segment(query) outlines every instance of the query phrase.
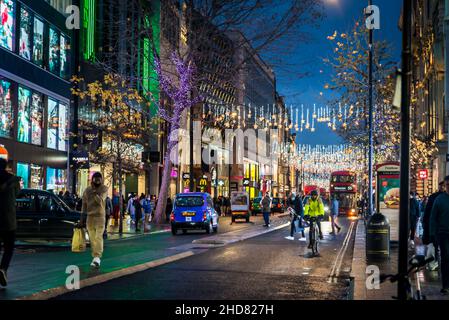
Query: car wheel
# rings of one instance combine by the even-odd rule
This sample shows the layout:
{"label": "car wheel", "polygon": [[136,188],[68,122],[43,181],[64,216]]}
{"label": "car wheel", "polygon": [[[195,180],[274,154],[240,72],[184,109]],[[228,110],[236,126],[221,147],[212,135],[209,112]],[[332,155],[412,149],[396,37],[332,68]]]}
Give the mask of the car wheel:
{"label": "car wheel", "polygon": [[210,221],[207,227],[206,225],[206,233],[209,234],[212,232],[213,228],[212,224]]}
{"label": "car wheel", "polygon": [[173,235],[177,235],[177,229],[173,227],[172,227],[171,231]]}

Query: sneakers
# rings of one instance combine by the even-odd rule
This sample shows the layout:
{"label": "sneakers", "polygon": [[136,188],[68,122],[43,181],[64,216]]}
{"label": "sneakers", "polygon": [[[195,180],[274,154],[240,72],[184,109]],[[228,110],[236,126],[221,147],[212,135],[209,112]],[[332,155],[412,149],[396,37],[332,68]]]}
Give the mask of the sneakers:
{"label": "sneakers", "polygon": [[2,269],[0,269],[0,285],[4,287],[8,286],[7,285],[7,281],[6,272]]}
{"label": "sneakers", "polygon": [[101,262],[100,258],[96,257],[95,257],[92,262],[91,265],[91,267],[99,268],[101,263]]}
{"label": "sneakers", "polygon": [[298,240],[302,242],[306,242],[308,240],[304,237],[303,237],[299,239]]}
{"label": "sneakers", "polygon": [[337,229],[337,233],[340,233],[342,228],[338,226],[336,227]]}
{"label": "sneakers", "polygon": [[413,248],[414,250],[415,244],[413,240],[410,240],[409,242],[409,246],[412,250]]}
{"label": "sneakers", "polygon": [[449,295],[449,288],[445,288],[440,291],[442,295]]}
{"label": "sneakers", "polygon": [[290,240],[294,240],[294,237],[290,236],[286,236],[288,237],[285,237],[285,239]]}

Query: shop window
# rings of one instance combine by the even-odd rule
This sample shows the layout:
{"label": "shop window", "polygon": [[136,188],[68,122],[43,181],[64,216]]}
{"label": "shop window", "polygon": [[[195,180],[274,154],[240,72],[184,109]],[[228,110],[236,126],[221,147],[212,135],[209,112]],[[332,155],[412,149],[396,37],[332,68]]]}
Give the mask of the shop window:
{"label": "shop window", "polygon": [[58,150],[63,151],[67,151],[67,131],[68,127],[67,114],[67,106],[61,103],[59,105],[59,112],[58,133]]}
{"label": "shop window", "polygon": [[11,82],[4,80],[0,79],[0,137],[12,137],[13,119],[13,110],[11,96]]}
{"label": "shop window", "polygon": [[0,46],[14,52],[15,28],[14,29],[15,22],[15,2],[12,0],[0,0]]}
{"label": "shop window", "polygon": [[31,164],[30,167],[30,188],[33,189],[37,189],[42,190],[43,188],[43,170],[42,166]]}
{"label": "shop window", "polygon": [[43,62],[44,40],[44,23],[40,20],[38,18],[34,17],[34,26],[33,47],[33,62],[37,65],[41,67],[43,66]]}
{"label": "shop window", "polygon": [[31,60],[32,37],[32,18],[29,12],[22,8],[20,12],[20,32],[19,51],[19,55],[27,60]]}
{"label": "shop window", "polygon": [[57,136],[59,123],[58,116],[58,103],[52,99],[48,99],[48,115],[47,113],[48,118],[47,143],[47,147],[53,149],[57,149]]}
{"label": "shop window", "polygon": [[42,139],[43,117],[43,99],[41,95],[37,93],[33,93],[32,97],[31,110],[31,143],[37,145],[42,145]]}
{"label": "shop window", "polygon": [[70,77],[70,46],[69,39],[61,34],[60,41],[60,77],[67,79]]}
{"label": "shop window", "polygon": [[30,143],[30,107],[31,91],[19,86],[18,104],[18,141],[21,142]]}
{"label": "shop window", "polygon": [[28,164],[22,163],[18,163],[17,166],[17,176],[21,178],[21,180],[20,184],[22,189],[26,189],[29,187],[30,169]]}
{"label": "shop window", "polygon": [[51,168],[47,168],[46,181],[46,188],[47,190],[52,191],[57,195],[60,191],[64,191],[66,188],[67,178],[66,174],[66,170],[57,169]]}
{"label": "shop window", "polygon": [[59,32],[54,29],[55,28],[50,27],[49,32],[49,68],[50,72],[51,72],[58,75],[60,74],[60,36]]}

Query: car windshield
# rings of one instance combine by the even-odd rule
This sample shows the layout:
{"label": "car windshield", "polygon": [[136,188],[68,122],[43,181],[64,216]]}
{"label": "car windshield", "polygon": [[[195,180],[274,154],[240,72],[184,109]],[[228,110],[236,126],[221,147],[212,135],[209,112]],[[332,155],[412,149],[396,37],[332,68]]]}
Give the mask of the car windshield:
{"label": "car windshield", "polygon": [[247,205],[248,201],[248,199],[247,195],[237,195],[232,198],[232,205]]}
{"label": "car windshield", "polygon": [[180,197],[177,197],[175,203],[176,207],[198,207],[203,206],[204,202],[204,201],[203,197],[199,196],[184,196]]}

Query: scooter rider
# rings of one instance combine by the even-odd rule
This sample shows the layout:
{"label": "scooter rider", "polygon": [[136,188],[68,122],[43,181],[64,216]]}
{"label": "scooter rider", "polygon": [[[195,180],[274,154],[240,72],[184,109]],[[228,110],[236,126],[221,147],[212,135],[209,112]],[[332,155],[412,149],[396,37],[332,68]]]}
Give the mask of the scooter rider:
{"label": "scooter rider", "polygon": [[[311,192],[311,196],[307,201],[304,208],[304,216],[307,217],[307,216],[311,218],[316,217],[317,219],[317,223],[316,221],[319,231],[319,236],[322,241],[323,237],[321,227],[321,221],[320,221],[324,216],[324,206],[322,201],[320,197],[319,199],[318,193],[315,189]],[[311,235],[309,231],[309,239],[311,239]],[[311,243],[309,243],[309,248],[311,247]]]}

